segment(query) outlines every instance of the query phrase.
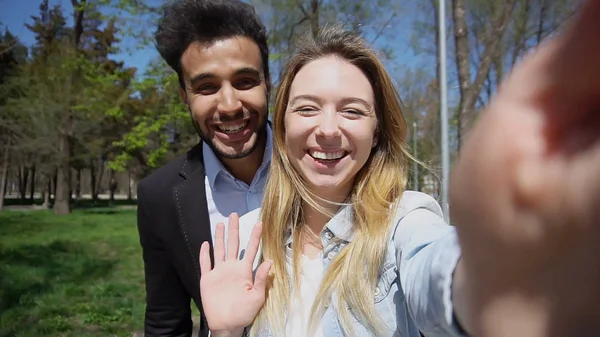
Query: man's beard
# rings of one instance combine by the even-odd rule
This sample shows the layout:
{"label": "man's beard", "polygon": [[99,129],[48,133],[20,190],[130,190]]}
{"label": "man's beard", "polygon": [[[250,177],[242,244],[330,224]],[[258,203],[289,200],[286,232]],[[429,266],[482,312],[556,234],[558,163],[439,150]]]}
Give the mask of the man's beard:
{"label": "man's beard", "polygon": [[[250,148],[240,153],[231,154],[223,152],[216,146],[212,140],[207,138],[202,131],[197,122],[192,118],[192,123],[194,128],[198,135],[213,151],[218,158],[229,159],[238,159],[243,158],[251,154],[262,142],[267,137],[267,133],[266,126],[269,119],[265,116],[261,122],[259,116],[258,118],[260,123],[257,128],[257,136],[254,142]],[[252,112],[258,116],[260,115],[255,112]],[[191,111],[189,116],[192,116]]]}

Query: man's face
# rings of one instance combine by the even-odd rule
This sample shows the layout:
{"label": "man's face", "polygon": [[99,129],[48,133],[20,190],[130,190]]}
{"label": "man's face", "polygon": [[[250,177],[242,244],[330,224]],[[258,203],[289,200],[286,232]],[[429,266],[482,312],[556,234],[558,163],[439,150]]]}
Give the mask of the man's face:
{"label": "man's face", "polygon": [[181,62],[185,88],[181,90],[181,95],[190,112],[197,131],[202,139],[210,146],[218,157],[233,159],[248,156],[266,137],[266,130],[268,107],[268,81],[264,77],[263,65],[258,45],[250,39],[243,37],[232,37],[209,43],[196,42],[191,44],[182,55]]}

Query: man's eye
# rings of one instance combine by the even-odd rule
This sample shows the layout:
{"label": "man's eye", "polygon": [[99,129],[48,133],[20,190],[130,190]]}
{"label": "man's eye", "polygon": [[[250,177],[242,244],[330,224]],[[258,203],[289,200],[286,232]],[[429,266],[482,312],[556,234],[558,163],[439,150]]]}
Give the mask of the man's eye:
{"label": "man's eye", "polygon": [[254,79],[244,79],[237,81],[235,87],[242,90],[250,89],[258,85],[258,81]]}
{"label": "man's eye", "polygon": [[218,87],[216,85],[212,84],[205,84],[198,86],[196,90],[198,92],[205,95],[215,93],[218,89]]}

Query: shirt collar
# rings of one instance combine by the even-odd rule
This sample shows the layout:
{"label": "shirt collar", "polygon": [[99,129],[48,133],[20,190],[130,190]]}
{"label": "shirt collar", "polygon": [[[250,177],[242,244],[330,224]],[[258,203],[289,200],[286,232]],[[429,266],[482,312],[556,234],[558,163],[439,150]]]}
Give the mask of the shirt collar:
{"label": "shirt collar", "polygon": [[[343,204],[338,210],[332,218],[327,223],[323,229],[321,237],[324,242],[328,242],[335,238],[343,241],[347,243],[351,242],[354,236],[353,225],[353,208],[351,204]],[[288,230],[286,244],[287,247],[292,241],[292,234],[291,230]]]}
{"label": "shirt collar", "polygon": [[[233,180],[233,177],[223,165],[216,155],[211,147],[205,142],[203,142],[203,151],[204,155],[203,158],[205,170],[211,189],[215,189],[215,182],[220,174],[224,174],[229,175]],[[266,128],[267,136],[266,145],[262,163],[257,171],[256,175],[262,175],[265,168],[268,167],[271,161],[272,151],[272,133],[270,124],[268,122]]]}

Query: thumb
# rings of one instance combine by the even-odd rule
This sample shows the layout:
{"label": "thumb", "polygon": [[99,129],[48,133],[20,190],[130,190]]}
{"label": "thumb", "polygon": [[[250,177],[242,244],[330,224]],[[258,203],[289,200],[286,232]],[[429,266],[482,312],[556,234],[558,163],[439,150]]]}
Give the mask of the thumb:
{"label": "thumb", "polygon": [[273,260],[267,260],[260,265],[256,272],[255,276],[254,287],[258,292],[263,293],[265,292],[268,275],[269,272],[273,264]]}

